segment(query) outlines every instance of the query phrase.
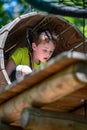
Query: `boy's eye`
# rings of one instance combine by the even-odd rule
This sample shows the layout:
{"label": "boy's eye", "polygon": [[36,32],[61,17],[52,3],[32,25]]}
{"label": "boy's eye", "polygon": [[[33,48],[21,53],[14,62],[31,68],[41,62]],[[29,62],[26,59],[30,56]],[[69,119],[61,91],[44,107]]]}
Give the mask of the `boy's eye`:
{"label": "boy's eye", "polygon": [[43,51],[46,52],[48,51],[44,49]]}
{"label": "boy's eye", "polygon": [[43,52],[46,53],[53,54],[53,51],[49,51],[45,49],[43,49]]}
{"label": "boy's eye", "polygon": [[52,52],[54,51],[50,51],[50,54],[54,53]]}

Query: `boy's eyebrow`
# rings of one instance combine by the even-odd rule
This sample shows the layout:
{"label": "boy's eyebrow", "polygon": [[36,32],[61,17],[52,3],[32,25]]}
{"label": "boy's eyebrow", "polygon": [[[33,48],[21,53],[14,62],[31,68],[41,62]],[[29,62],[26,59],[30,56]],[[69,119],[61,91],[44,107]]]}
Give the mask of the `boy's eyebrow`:
{"label": "boy's eyebrow", "polygon": [[49,49],[49,47],[43,47],[43,49]]}
{"label": "boy's eyebrow", "polygon": [[[43,47],[43,49],[49,49],[49,47]],[[53,52],[55,49],[52,49]]]}

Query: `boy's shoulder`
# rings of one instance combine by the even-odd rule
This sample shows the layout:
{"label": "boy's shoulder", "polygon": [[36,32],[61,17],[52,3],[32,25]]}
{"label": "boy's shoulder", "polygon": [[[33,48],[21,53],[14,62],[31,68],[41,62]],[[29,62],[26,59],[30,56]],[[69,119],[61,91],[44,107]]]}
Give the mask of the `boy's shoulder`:
{"label": "boy's shoulder", "polygon": [[21,47],[17,48],[17,50],[28,50],[28,48],[26,47]]}
{"label": "boy's shoulder", "polygon": [[28,48],[26,47],[20,47],[15,50],[18,51],[22,53],[23,52],[28,52]]}

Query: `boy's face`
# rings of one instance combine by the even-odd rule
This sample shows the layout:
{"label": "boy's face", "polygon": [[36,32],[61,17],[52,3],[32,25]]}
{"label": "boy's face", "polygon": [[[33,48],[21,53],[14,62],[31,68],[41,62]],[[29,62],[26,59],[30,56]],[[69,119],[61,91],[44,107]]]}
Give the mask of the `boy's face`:
{"label": "boy's face", "polygon": [[33,50],[35,59],[40,60],[38,61],[44,62],[48,61],[51,57],[55,49],[55,48],[54,44],[50,41],[51,42],[47,43],[43,41],[44,42],[42,42],[38,45],[37,46],[34,42],[32,45]]}

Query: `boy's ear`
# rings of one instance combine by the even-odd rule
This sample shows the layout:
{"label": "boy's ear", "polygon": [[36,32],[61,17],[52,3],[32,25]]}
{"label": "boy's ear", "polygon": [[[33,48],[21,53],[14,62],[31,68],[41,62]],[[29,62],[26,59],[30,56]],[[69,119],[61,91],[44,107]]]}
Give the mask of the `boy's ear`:
{"label": "boy's ear", "polygon": [[35,50],[36,48],[36,43],[33,42],[32,45],[32,49]]}

